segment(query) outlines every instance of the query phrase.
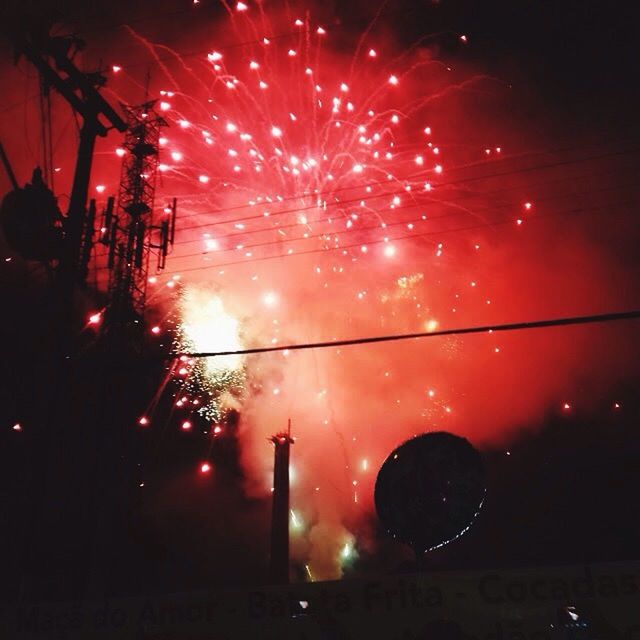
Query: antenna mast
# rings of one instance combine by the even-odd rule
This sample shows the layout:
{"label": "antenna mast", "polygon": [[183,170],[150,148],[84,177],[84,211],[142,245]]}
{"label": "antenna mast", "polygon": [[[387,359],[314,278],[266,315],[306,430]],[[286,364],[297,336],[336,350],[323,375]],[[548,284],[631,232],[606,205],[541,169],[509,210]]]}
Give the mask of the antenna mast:
{"label": "antenna mast", "polygon": [[125,155],[123,161],[116,213],[113,213],[113,203],[108,203],[102,226],[106,231],[100,241],[108,246],[109,292],[110,301],[105,316],[105,332],[116,335],[120,339],[135,338],[142,334],[151,249],[159,249],[157,269],[163,269],[169,246],[173,243],[176,209],[176,200],[167,208],[160,224],[154,224],[153,212],[159,153],[159,140],[161,128],[167,126],[166,122],[154,109],[155,100],[133,107],[124,107],[127,115],[127,130],[124,142]]}

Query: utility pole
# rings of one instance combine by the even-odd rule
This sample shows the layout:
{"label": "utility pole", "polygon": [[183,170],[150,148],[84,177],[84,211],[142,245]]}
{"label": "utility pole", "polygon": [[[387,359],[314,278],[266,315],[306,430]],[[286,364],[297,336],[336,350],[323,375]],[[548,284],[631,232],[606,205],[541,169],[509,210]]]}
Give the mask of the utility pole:
{"label": "utility pole", "polygon": [[14,43],[17,57],[24,55],[39,71],[43,85],[54,87],[58,92],[82,118],[82,125],[73,182],[67,215],[64,223],[65,241],[58,265],[58,276],[68,290],[86,279],[86,265],[82,265],[80,260],[83,235],[86,231],[87,200],[95,141],[98,136],[105,137],[111,128],[123,133],[127,130],[127,124],[101,95],[98,89],[106,84],[106,78],[99,73],[86,73],[79,70],[72,61],[73,54],[86,46],[83,41],[75,37],[52,37],[42,29],[31,28],[14,34]]}
{"label": "utility pole", "polygon": [[289,495],[290,491],[289,474],[290,447],[294,442],[291,436],[291,423],[289,419],[287,431],[278,433],[271,437],[270,441],[274,444],[274,478],[271,531],[271,547],[269,577],[271,582],[275,584],[289,584]]}

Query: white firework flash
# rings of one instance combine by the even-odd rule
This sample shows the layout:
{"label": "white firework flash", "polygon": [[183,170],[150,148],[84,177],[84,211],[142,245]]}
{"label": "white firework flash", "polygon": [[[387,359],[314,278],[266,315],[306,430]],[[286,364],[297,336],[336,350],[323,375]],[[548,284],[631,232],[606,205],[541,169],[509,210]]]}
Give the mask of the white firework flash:
{"label": "white firework flash", "polygon": [[[205,288],[187,285],[182,292],[179,303],[181,321],[177,328],[176,351],[184,353],[199,352],[232,351],[242,349],[238,320],[227,312],[220,297]],[[220,420],[230,397],[238,398],[244,393],[245,371],[242,356],[227,356],[195,359],[185,369],[185,389],[194,394],[206,397],[197,411],[209,420],[216,422]]]}

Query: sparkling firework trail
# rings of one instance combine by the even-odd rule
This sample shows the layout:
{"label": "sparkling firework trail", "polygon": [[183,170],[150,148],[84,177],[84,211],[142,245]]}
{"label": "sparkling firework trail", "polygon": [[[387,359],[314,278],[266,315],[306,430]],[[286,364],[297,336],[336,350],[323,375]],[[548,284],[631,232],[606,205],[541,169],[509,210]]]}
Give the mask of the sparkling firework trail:
{"label": "sparkling firework trail", "polygon": [[[181,198],[196,209],[189,218],[211,217],[198,209],[225,204],[223,216],[236,209],[250,212],[228,222],[203,223],[215,231],[204,231],[199,239],[183,243],[192,246],[201,243],[200,253],[176,255],[174,261],[205,254],[219,255],[232,250],[251,260],[254,241],[276,231],[277,239],[257,244],[275,244],[284,255],[292,255],[301,241],[310,240],[316,247],[329,251],[340,250],[343,238],[365,233],[361,246],[341,253],[352,260],[370,253],[365,235],[372,230],[380,232],[385,246],[371,250],[390,260],[398,252],[387,231],[386,215],[397,209],[410,214],[407,222],[392,222],[410,230],[427,215],[415,216],[415,207],[432,202],[433,180],[443,173],[441,148],[432,143],[433,129],[424,121],[426,108],[433,100],[456,87],[439,85],[436,94],[400,92],[400,83],[441,64],[431,60],[408,62],[403,55],[384,65],[375,49],[364,50],[360,42],[345,78],[336,77],[332,69],[323,66],[322,54],[328,30],[298,17],[288,26],[296,31],[285,46],[266,35],[230,56],[214,49],[206,54],[206,75],[197,82],[207,93],[206,103],[198,103],[179,90],[173,75],[163,66],[175,88],[160,91],[159,109],[175,123],[171,137],[160,140],[171,160],[159,165],[167,180],[200,185],[206,191]],[[186,286],[179,303],[181,317],[176,345],[179,351],[232,349],[237,342],[237,322],[223,313],[221,300]],[[239,362],[223,360],[200,361],[180,368],[189,392],[203,391],[211,398],[198,409],[211,420],[220,420],[220,397],[230,390],[237,395],[245,377]],[[227,8],[239,37],[260,32],[260,26],[249,17],[238,18]],[[277,305],[278,295],[268,290],[260,298],[267,308]],[[345,266],[333,265],[333,273],[343,274]]]}
{"label": "sparkling firework trail", "polygon": [[[239,17],[227,8],[240,40],[258,33],[266,34],[238,52],[208,51],[203,75],[197,74],[197,84],[205,93],[205,100],[196,100],[176,83],[160,92],[159,110],[175,124],[162,142],[165,160],[160,166],[167,188],[194,185],[180,197],[182,209],[189,210],[181,228],[193,229],[171,260],[174,268],[203,256],[208,263],[232,252],[248,262],[260,255],[293,256],[298,250],[322,250],[328,257],[311,266],[308,278],[324,278],[323,287],[340,286],[354,261],[394,261],[399,253],[393,237],[426,222],[426,212],[444,172],[445,150],[433,141],[437,133],[428,121],[429,108],[448,93],[481,82],[476,77],[452,84],[443,65],[428,56],[421,60],[404,54],[394,58],[359,42],[348,67],[327,45],[328,29],[305,18],[295,18],[289,28],[297,32],[284,42],[269,36],[278,29],[253,20],[247,6]],[[179,300],[178,351],[196,351],[238,348],[239,322],[224,312],[222,299],[185,282]],[[198,411],[213,421],[221,420],[221,400],[230,390],[237,398],[248,374],[253,388],[277,399],[282,392],[271,367],[266,374],[264,362],[246,371],[241,362],[216,359],[187,363],[177,370],[188,380],[184,389],[192,395],[204,392],[210,398]],[[328,523],[324,507],[307,507],[311,516],[316,508],[315,526],[307,533],[311,542],[311,565],[319,577],[336,575],[356,557],[355,538],[338,522]],[[399,277],[391,292],[379,294],[383,302],[405,299],[415,306],[413,286],[424,278],[422,272]],[[332,401],[326,386],[316,391],[298,391],[300,407],[312,398],[331,423]],[[276,315],[283,303],[282,294],[269,287],[256,300],[262,314]],[[278,317],[269,322],[247,323],[246,332],[259,340],[269,331],[275,344],[280,338]],[[359,507],[359,482],[348,472],[345,479],[353,506]],[[252,397],[244,405],[248,416],[257,410],[256,422],[264,421],[269,412],[252,408]],[[293,535],[304,533],[303,518],[292,511]],[[367,478],[369,467],[366,458],[356,473]],[[365,289],[356,291],[355,300],[363,301],[371,294]],[[423,321],[430,327],[438,326],[432,317]],[[264,273],[252,275],[253,282],[264,279]],[[342,443],[346,462],[351,456]],[[293,400],[290,389],[286,394],[289,404]],[[344,77],[335,72],[344,67]]]}

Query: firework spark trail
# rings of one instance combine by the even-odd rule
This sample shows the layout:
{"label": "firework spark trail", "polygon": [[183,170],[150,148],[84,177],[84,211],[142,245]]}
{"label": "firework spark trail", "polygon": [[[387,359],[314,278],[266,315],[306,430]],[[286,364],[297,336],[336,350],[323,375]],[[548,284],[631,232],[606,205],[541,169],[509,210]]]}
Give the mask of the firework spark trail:
{"label": "firework spark trail", "polygon": [[[133,38],[143,46],[145,50],[149,52],[152,57],[152,60],[157,64],[168,79],[174,86],[178,86],[178,82],[167,66],[157,53],[156,49],[161,47],[160,45],[155,45],[141,36],[129,26],[125,25],[125,28]],[[179,54],[168,47],[162,47],[164,49],[182,63],[183,68],[188,69],[188,67],[183,63]]]}
{"label": "firework spark trail", "polygon": [[[617,298],[608,281],[616,271],[601,250],[575,234],[550,237],[550,227],[527,222],[545,219],[558,186],[571,181],[564,175],[526,186],[513,168],[483,178],[466,171],[500,158],[512,161],[534,153],[508,147],[512,134],[498,112],[485,113],[481,102],[504,88],[494,77],[450,69],[423,47],[433,35],[399,51],[388,38],[379,41],[375,26],[384,4],[363,33],[353,35],[354,54],[338,50],[327,22],[313,21],[314,7],[297,15],[252,4],[224,4],[225,22],[216,26],[221,35],[229,24],[241,46],[217,46],[209,34],[201,55],[187,65],[174,49],[132,34],[162,71],[158,108],[172,125],[162,140],[162,193],[180,198],[179,247],[201,242],[204,252],[176,248],[172,275],[153,276],[151,299],[173,300],[177,307],[177,351],[201,351],[343,339],[365,335],[435,330],[439,327],[495,322],[547,312],[565,316]],[[297,443],[293,450],[293,551],[310,576],[335,577],[354,560],[369,532],[362,524],[372,509],[371,493],[376,470],[393,446],[417,432],[445,428],[482,442],[498,442],[514,432],[517,424],[534,421],[560,396],[574,391],[574,373],[584,369],[584,347],[588,343],[605,381],[617,350],[585,333],[574,340],[481,336],[474,341],[451,337],[418,347],[390,346],[319,353],[283,352],[214,365],[185,361],[178,364],[175,411],[197,411],[216,422],[229,402],[241,412],[242,459],[250,495],[269,496],[271,453],[264,439],[292,419]],[[590,190],[589,208],[613,206],[605,191],[616,183],[599,167],[602,191]],[[417,227],[447,215],[482,216],[455,229]],[[263,236],[281,255],[257,255]],[[499,240],[490,234],[492,223],[507,227]],[[570,268],[573,260],[588,255],[577,271]],[[194,400],[207,396],[211,402],[195,407]],[[464,230],[455,244],[444,238]],[[288,241],[305,246],[290,252]],[[443,177],[456,169],[455,180]]]}
{"label": "firework spark trail", "polygon": [[[216,82],[223,81],[228,90],[235,92],[245,100],[236,100],[229,110],[235,115],[242,114],[254,116],[253,109],[257,109],[263,121],[271,126],[271,133],[273,138],[283,137],[283,130],[274,121],[268,112],[249,89],[246,82],[242,82],[234,75],[228,72],[221,59],[223,54],[209,53],[212,62],[222,64],[214,64],[214,68],[221,72],[216,78]],[[286,173],[301,176],[300,170],[290,167],[300,163],[297,157],[287,153],[287,148],[291,146],[284,137],[280,146],[273,149],[275,154],[270,155],[264,140],[265,136],[256,137],[241,133],[240,137],[251,141],[250,155],[256,156],[263,162],[254,166],[257,171],[275,164],[275,177],[272,172],[266,179],[276,178],[279,184],[287,181]],[[328,181],[333,180],[332,168],[339,164],[344,164],[343,157],[353,157],[353,152],[342,150],[353,142],[356,134],[355,127],[351,137],[341,135],[328,170],[311,172],[313,180],[308,180],[306,188],[301,190],[310,194],[318,190],[318,184],[325,188]],[[332,117],[339,112],[339,98],[334,96],[332,114],[322,127],[323,140],[318,155],[324,156],[326,140],[331,134],[330,129],[331,125],[342,125],[342,120]],[[226,120],[227,133],[234,133],[238,128],[229,111],[222,110],[222,116],[214,115],[214,119]],[[281,162],[280,158],[290,155],[290,162],[289,166]],[[210,141],[218,142],[224,138],[224,131]],[[381,92],[379,88],[369,100],[371,104]],[[238,152],[234,149],[229,149],[230,155],[237,156]],[[342,173],[337,180],[349,179]],[[316,100],[312,99],[311,103],[315,110]],[[318,127],[311,127],[310,130],[315,133]],[[294,113],[290,112],[288,117],[295,118]],[[317,165],[317,161],[312,159],[313,166]],[[258,62],[252,61],[252,65],[258,66]],[[303,164],[303,168],[308,171],[309,167]],[[240,173],[240,166],[236,166],[235,169]],[[375,126],[375,119],[370,122]],[[205,138],[209,137],[204,130]],[[224,104],[220,103],[218,110]]]}

